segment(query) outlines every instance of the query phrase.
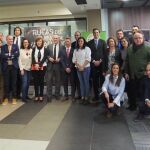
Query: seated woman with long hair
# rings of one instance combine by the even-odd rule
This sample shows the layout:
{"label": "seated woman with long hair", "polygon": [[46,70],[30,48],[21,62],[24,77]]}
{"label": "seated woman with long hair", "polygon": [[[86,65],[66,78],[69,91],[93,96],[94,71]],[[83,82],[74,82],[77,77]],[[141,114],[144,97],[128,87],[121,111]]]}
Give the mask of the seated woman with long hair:
{"label": "seated woman with long hair", "polygon": [[120,67],[117,63],[113,63],[111,67],[111,73],[106,76],[105,79],[104,83],[102,87],[103,94],[102,97],[105,105],[107,109],[107,117],[110,118],[114,112],[115,113],[116,113],[118,109],[121,105],[122,104],[120,104],[123,98],[123,95],[125,87],[125,80],[121,73]]}

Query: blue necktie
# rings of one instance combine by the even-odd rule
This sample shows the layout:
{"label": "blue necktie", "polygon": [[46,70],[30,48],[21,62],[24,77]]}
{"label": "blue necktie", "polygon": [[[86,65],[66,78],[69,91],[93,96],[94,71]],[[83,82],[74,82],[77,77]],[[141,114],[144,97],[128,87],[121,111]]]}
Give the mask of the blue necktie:
{"label": "blue necktie", "polygon": [[98,44],[98,40],[96,38],[95,41],[95,45],[97,49]]}

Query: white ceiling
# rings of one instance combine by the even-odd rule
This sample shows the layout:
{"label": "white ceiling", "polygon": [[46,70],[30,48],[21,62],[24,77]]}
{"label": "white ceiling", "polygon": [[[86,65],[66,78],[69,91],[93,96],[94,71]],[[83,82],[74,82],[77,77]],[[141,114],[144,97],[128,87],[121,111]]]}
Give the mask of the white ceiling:
{"label": "white ceiling", "polygon": [[85,12],[91,9],[100,9],[100,0],[86,0],[87,2],[87,4],[85,5],[77,5],[75,1],[76,0],[0,0],[0,6],[12,6],[16,5],[31,4],[47,3],[51,4],[49,3],[62,3],[64,6],[65,7],[70,10],[71,13],[74,14]]}

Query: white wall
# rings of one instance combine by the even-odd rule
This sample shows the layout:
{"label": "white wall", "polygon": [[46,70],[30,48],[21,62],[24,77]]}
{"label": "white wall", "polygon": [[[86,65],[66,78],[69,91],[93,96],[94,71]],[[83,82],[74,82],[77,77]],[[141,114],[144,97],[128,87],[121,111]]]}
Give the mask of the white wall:
{"label": "white wall", "polygon": [[109,32],[108,25],[108,10],[106,9],[101,9],[101,21],[102,25],[101,23],[102,27],[102,31],[106,31],[106,40],[109,36]]}

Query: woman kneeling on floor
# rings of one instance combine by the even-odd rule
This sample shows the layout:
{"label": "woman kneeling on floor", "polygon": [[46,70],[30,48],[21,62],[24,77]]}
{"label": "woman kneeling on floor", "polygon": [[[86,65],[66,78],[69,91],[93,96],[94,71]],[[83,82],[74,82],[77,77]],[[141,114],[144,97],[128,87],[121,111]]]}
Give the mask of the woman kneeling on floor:
{"label": "woman kneeling on floor", "polygon": [[102,89],[103,93],[102,98],[107,109],[107,114],[106,114],[109,119],[112,115],[113,114],[117,113],[119,106],[120,108],[120,103],[123,99],[123,95],[125,87],[125,80],[121,73],[120,67],[117,63],[113,63],[115,64],[112,64],[111,69],[111,73],[107,75],[106,75],[104,83],[102,87]]}

